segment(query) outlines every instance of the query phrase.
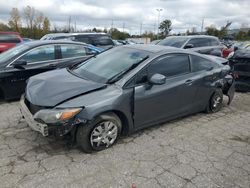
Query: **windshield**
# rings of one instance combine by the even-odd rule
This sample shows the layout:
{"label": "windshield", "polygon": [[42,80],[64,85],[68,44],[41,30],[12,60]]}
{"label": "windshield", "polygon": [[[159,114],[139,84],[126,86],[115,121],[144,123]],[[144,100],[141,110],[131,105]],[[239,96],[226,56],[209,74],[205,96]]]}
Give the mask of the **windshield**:
{"label": "windshield", "polygon": [[124,73],[132,67],[134,68],[135,66],[136,65],[143,61],[151,53],[146,51],[135,49],[124,47],[121,48],[117,47],[118,48],[111,49],[96,56],[79,65],[74,69],[72,71],[78,75],[84,78],[85,78],[101,83],[107,83],[113,78],[118,75],[122,73]]}
{"label": "windshield", "polygon": [[160,45],[169,46],[180,48],[183,46],[188,39],[189,38],[183,37],[169,37],[163,40],[156,44]]}
{"label": "windshield", "polygon": [[0,54],[0,63],[3,63],[9,60],[15,56],[16,55],[21,53],[25,51],[30,47],[26,46],[28,45],[23,44],[19,45],[8,50]]}

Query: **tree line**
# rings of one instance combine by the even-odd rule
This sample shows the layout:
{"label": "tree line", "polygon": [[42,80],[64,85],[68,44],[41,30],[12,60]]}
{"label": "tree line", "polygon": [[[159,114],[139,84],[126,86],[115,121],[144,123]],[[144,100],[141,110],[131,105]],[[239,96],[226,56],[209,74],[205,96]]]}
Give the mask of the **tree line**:
{"label": "tree line", "polygon": [[[66,23],[66,27],[57,27],[55,24],[52,30],[51,27],[51,23],[48,17],[41,12],[30,6],[26,6],[22,11],[19,11],[18,8],[13,8],[10,12],[10,16],[8,24],[0,23],[0,31],[14,31],[18,32],[22,35],[20,36],[36,39],[40,38],[46,34],[50,33],[67,32],[65,33],[72,32],[79,32],[77,30],[70,25],[71,17],[69,17],[69,23]],[[79,31],[82,32],[102,32],[109,33],[113,39],[117,39],[124,40],[130,37],[147,37],[152,39],[150,40],[162,39],[169,35],[169,34],[172,29],[172,24],[171,20],[165,19],[160,24],[158,28],[160,32],[154,33],[150,31],[146,31],[140,35],[130,35],[128,32],[120,31],[116,28],[106,29],[107,28],[101,29],[96,29],[96,28]],[[219,37],[221,39],[228,37],[228,28],[231,24],[231,22],[227,22],[226,25],[218,29],[214,26],[210,26],[205,28],[206,32],[204,33],[206,34]],[[250,40],[250,29],[248,32],[240,31],[230,36],[231,37],[236,40]],[[187,30],[185,35],[199,34],[194,27],[191,31]]]}
{"label": "tree line", "polygon": [[13,8],[10,12],[10,17],[8,23],[9,24],[0,23],[0,31],[14,31],[18,32],[22,35],[20,36],[36,39],[40,38],[44,35],[50,32],[50,21],[48,17],[44,16],[45,15],[41,12],[30,6],[26,6],[21,13],[18,9],[19,8]]}

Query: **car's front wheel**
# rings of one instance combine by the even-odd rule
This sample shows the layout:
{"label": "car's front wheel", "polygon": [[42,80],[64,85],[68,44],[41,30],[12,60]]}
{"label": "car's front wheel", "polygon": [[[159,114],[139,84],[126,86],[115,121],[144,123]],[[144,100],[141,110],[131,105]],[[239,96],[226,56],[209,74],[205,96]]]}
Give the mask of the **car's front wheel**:
{"label": "car's front wheel", "polygon": [[209,113],[213,113],[217,112],[222,108],[223,102],[223,94],[222,89],[218,88],[218,90],[217,88],[211,97],[208,104],[206,108],[206,112]]}
{"label": "car's front wheel", "polygon": [[76,137],[77,143],[85,152],[89,153],[93,151],[98,151],[111,147],[116,141],[121,132],[121,129],[122,125],[120,120],[118,116],[113,113],[106,113],[108,114],[103,114],[99,116],[89,123],[90,124],[80,126],[77,131]]}

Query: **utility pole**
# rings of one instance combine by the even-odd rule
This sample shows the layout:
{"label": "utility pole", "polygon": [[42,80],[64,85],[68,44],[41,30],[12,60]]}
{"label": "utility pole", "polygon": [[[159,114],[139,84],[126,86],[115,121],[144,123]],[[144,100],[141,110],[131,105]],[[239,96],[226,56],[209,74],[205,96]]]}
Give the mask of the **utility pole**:
{"label": "utility pole", "polygon": [[110,34],[112,38],[112,34],[114,23],[113,19],[112,18],[111,23]]}
{"label": "utility pole", "polygon": [[123,22],[123,34],[124,32],[125,26],[125,22]]}
{"label": "utility pole", "polygon": [[69,23],[68,28],[68,32],[71,32],[71,16],[69,16]]}
{"label": "utility pole", "polygon": [[113,28],[113,18],[111,21],[111,31]]}
{"label": "utility pole", "polygon": [[204,22],[204,18],[202,18],[202,19],[201,32],[203,32]]}
{"label": "utility pole", "polygon": [[159,31],[160,17],[160,12],[164,9],[159,8],[161,9],[156,9],[158,12],[158,22],[157,35],[157,40],[159,37]]}
{"label": "utility pole", "polygon": [[75,20],[75,25],[74,32],[76,32],[76,22]]}
{"label": "utility pole", "polygon": [[142,21],[140,24],[140,37],[142,34]]}

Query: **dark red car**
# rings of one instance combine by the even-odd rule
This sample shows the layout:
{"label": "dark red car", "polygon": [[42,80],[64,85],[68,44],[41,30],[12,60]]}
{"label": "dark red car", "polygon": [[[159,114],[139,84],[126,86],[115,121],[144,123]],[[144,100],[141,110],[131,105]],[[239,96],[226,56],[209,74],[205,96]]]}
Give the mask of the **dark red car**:
{"label": "dark red car", "polygon": [[0,32],[0,53],[2,53],[2,52],[7,50],[15,46],[16,46],[16,44],[21,42],[23,41],[19,33],[15,32]]}

